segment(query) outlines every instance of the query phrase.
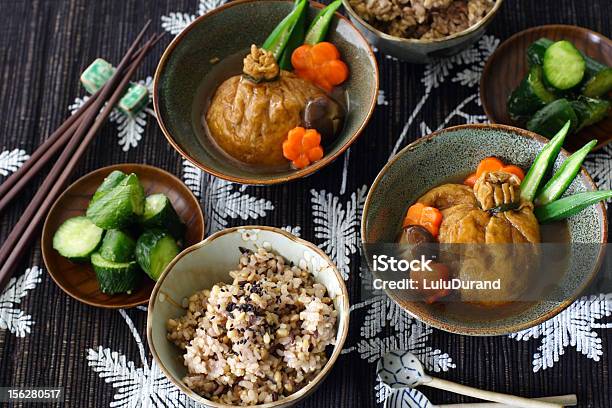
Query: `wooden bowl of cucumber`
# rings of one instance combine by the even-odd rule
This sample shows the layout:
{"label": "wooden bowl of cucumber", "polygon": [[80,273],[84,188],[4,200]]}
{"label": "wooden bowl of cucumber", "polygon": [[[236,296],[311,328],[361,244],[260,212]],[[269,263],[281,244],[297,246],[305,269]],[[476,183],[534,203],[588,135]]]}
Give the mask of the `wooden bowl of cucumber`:
{"label": "wooden bowl of cucumber", "polygon": [[567,137],[564,147],[571,152],[576,151],[592,140],[598,140],[594,150],[603,147],[612,140],[612,41],[604,35],[585,28],[567,25],[545,25],[524,30],[514,35],[501,44],[488,60],[481,77],[480,94],[483,108],[491,122],[522,127],[549,138],[559,130],[568,119],[572,122],[572,134]]}
{"label": "wooden bowl of cucumber", "polygon": [[199,242],[204,238],[204,219],[198,200],[189,189],[178,178],[163,170],[144,164],[119,164],[99,169],[84,176],[69,186],[53,205],[45,221],[41,241],[42,254],[47,270],[55,282],[70,296],[91,306],[106,308],[128,308],[147,303],[156,280],[170,261],[184,248]]}

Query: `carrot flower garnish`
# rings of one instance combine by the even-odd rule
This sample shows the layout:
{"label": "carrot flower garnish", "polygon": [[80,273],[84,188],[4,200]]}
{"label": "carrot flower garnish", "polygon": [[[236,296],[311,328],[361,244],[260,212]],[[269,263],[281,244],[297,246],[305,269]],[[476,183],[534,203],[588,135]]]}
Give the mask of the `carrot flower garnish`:
{"label": "carrot flower garnish", "polygon": [[347,66],[340,58],[340,53],[334,44],[327,42],[321,42],[314,45],[306,44],[299,47],[293,52],[291,60],[293,66],[296,74],[305,79],[314,83],[329,92],[336,86],[342,84],[349,77],[349,71]]}
{"label": "carrot flower garnish", "polygon": [[321,159],[324,154],[321,144],[321,136],[315,129],[306,129],[302,127],[296,127],[288,132],[288,137],[283,143],[283,154],[286,159],[290,160],[295,168],[300,169],[307,167],[312,163]]}

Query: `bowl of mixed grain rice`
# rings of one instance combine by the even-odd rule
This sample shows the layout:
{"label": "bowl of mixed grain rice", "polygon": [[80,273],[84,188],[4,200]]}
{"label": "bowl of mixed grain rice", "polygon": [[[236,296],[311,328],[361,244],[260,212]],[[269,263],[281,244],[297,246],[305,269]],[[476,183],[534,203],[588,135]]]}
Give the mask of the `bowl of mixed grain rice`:
{"label": "bowl of mixed grain rice", "polygon": [[417,63],[428,63],[440,58],[452,56],[462,51],[479,39],[501,6],[503,0],[342,0],[351,20],[373,45],[383,52],[400,59]]}
{"label": "bowl of mixed grain rice", "polygon": [[157,282],[150,299],[147,325],[149,345],[156,362],[167,377],[183,392],[196,401],[209,407],[255,406],[260,407],[283,407],[292,405],[308,395],[323,381],[339,355],[348,332],[349,307],[348,296],[342,276],[328,257],[315,245],[300,239],[281,229],[261,226],[228,228],[183,251],[167,268]]}

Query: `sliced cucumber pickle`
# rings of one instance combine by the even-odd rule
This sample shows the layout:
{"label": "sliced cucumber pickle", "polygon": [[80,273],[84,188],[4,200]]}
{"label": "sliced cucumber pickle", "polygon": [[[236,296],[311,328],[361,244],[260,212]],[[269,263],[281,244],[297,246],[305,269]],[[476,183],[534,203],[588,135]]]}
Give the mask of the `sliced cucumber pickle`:
{"label": "sliced cucumber pickle", "polygon": [[159,229],[155,229],[144,232],[139,238],[136,247],[136,258],[139,264],[145,273],[154,280],[157,280],[167,266],[179,253],[179,248],[177,243],[169,232]]}
{"label": "sliced cucumber pickle", "polygon": [[532,119],[527,122],[527,129],[547,137],[550,138],[554,136],[569,120],[571,124],[570,134],[581,124],[578,117],[571,104],[567,99],[559,99],[552,102],[537,112]]}
{"label": "sliced cucumber pickle", "polygon": [[168,230],[176,240],[182,240],[185,232],[185,227],[168,197],[165,194],[159,193],[146,197],[144,213],[141,219],[141,224],[146,228],[159,228]]}
{"label": "sliced cucumber pickle", "polygon": [[542,69],[540,65],[535,65],[530,68],[529,74],[523,80],[517,88],[513,91],[508,100],[508,111],[512,119],[516,121],[522,121],[523,119],[532,115],[547,104],[555,100],[556,96],[545,87],[542,76]]}
{"label": "sliced cucumber pickle", "polygon": [[53,240],[53,248],[57,250],[61,255],[75,262],[84,262],[88,261],[91,255],[99,246],[103,236],[104,230],[95,225],[91,220],[84,216],[78,216],[67,220],[60,226],[54,235]]}
{"label": "sliced cucumber pickle", "polygon": [[135,174],[131,174],[126,177],[117,185],[97,200],[91,202],[87,210],[87,215],[98,227],[106,229],[116,229],[125,227],[135,221],[144,211],[144,190]]}
{"label": "sliced cucumber pickle", "polygon": [[96,201],[102,197],[110,191],[115,187],[128,176],[121,171],[115,170],[108,175],[103,181],[94,194],[90,202],[90,204]]}
{"label": "sliced cucumber pickle", "polygon": [[141,279],[141,274],[139,270],[138,265],[135,261],[118,263],[107,260],[101,254],[96,252],[91,257],[91,261],[99,283],[101,291],[109,295],[119,293],[130,293],[134,290]]}
{"label": "sliced cucumber pickle", "polygon": [[543,67],[544,75],[546,79],[551,85],[560,90],[567,90],[579,84],[582,80],[584,76],[586,68],[586,63],[584,57],[570,41],[562,40],[550,45],[544,54]]}
{"label": "sliced cucumber pickle", "polygon": [[120,230],[112,229],[114,230],[108,230],[103,240],[99,251],[102,257],[113,262],[127,262],[135,260],[135,250],[136,242],[126,233]]}

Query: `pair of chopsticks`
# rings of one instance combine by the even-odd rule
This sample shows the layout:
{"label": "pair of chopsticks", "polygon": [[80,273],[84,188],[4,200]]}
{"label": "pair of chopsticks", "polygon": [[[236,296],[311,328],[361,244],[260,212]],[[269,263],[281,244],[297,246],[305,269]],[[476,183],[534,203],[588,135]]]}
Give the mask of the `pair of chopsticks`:
{"label": "pair of chopsticks", "polygon": [[103,87],[97,92],[39,146],[27,162],[0,185],[0,212],[2,212],[6,207],[53,157],[63,148],[61,153],[29,204],[0,248],[0,294],[3,290],[21,258],[37,232],[40,224],[53,204],[60,194],[93,138],[109,116],[114,106],[121,98],[131,78],[147,54],[163,36],[155,34],[138,48],[150,24],[148,21],[128,50],[117,67],[116,71]]}

